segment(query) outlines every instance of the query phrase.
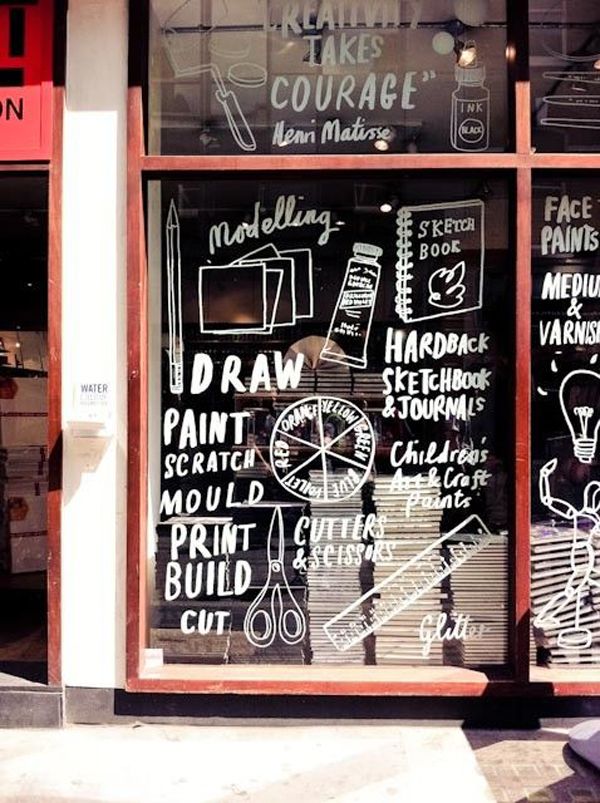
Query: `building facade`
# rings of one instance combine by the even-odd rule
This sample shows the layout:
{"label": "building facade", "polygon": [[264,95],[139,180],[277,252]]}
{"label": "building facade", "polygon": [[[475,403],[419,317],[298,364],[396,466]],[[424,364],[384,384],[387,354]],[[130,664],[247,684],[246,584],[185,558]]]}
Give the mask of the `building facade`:
{"label": "building facade", "polygon": [[[0,99],[2,262],[13,265],[1,323],[2,593],[6,600],[0,666],[6,677],[5,720],[33,719],[43,699],[60,720],[63,699],[67,718],[108,718],[117,697],[160,713],[162,692],[183,693],[180,711],[201,712],[225,695],[262,695],[264,707],[274,695],[418,698],[579,698],[600,692],[600,507],[598,494],[600,211],[595,185],[600,165],[600,30],[595,2],[541,4],[480,0],[384,0],[380,2],[240,0],[123,0],[15,3],[0,9],[4,53]],[[17,711],[14,682],[34,701]]]}

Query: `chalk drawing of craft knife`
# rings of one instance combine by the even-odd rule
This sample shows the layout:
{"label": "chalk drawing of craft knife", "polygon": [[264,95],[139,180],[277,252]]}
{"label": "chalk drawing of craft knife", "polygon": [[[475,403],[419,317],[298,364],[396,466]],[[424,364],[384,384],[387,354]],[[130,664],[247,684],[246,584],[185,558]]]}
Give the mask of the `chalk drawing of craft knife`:
{"label": "chalk drawing of craft knife", "polygon": [[181,270],[181,259],[180,226],[175,202],[171,199],[166,226],[167,272],[168,321],[169,337],[169,378],[171,394],[183,394],[184,377],[183,372],[183,334],[182,311]]}

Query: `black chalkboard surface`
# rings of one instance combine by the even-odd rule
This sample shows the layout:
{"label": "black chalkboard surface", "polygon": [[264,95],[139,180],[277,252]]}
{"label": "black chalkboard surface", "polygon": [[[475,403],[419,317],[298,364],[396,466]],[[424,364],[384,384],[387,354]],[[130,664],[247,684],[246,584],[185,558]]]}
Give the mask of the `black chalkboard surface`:
{"label": "black chalkboard surface", "polygon": [[506,3],[502,0],[489,4],[443,0],[415,0],[291,2],[252,0],[206,4],[196,0],[152,0],[149,90],[152,152],[166,154],[328,154],[504,151],[509,147],[506,45],[507,41]]}
{"label": "black chalkboard surface", "polygon": [[465,666],[503,666],[507,656],[508,556],[511,517],[513,296],[507,182],[471,175],[458,182],[444,175],[400,181],[376,174],[354,179],[290,180],[220,179],[208,185],[192,180],[155,182],[151,192],[161,199],[162,244],[159,259],[163,297],[161,429],[151,435],[160,438],[160,494],[156,507],[155,593],[151,613],[151,646],[162,649],[166,661],[223,664],[449,664]]}
{"label": "black chalkboard surface", "polygon": [[600,22],[597,3],[593,0],[571,0],[567,3],[552,0],[543,4],[530,2],[530,64],[532,95],[533,143],[538,151],[555,152],[597,152],[600,148]]}
{"label": "black chalkboard surface", "polygon": [[533,394],[532,419],[532,565],[531,574],[533,630],[539,664],[582,666],[598,663],[600,639],[600,592],[596,581],[600,568],[600,527],[598,441],[600,422],[600,370],[597,364],[600,350],[600,204],[597,197],[595,176],[584,178],[568,174],[538,175],[534,195],[532,334]]}

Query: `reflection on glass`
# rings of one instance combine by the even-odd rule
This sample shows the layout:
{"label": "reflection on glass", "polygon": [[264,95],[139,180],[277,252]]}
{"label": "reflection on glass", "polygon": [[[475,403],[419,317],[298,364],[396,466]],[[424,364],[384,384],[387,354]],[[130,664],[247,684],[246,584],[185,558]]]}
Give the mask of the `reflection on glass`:
{"label": "reflection on glass", "polygon": [[585,178],[550,174],[536,178],[534,198],[533,326],[532,495],[533,504],[531,590],[532,597],[534,660],[541,666],[582,667],[600,663],[600,478],[598,456],[598,432],[600,424],[600,367],[597,363],[600,340],[598,317],[600,310],[600,203],[594,188],[598,178],[593,174]]}
{"label": "reflection on glass", "polygon": [[[418,664],[500,668],[507,663],[508,605],[508,552],[511,534],[513,337],[507,182],[439,173],[434,178],[388,179],[374,173],[354,179],[293,180],[166,180],[149,185],[151,285],[161,286],[153,309],[163,335],[150,354],[156,397],[151,400],[152,510],[155,541],[150,646],[164,651],[165,661],[215,664],[378,665]],[[181,276],[181,311],[174,302],[173,233],[177,221]],[[180,361],[182,388],[172,384],[174,356]],[[183,343],[175,338],[180,312]]]}
{"label": "reflection on glass", "polygon": [[542,3],[530,1],[530,56],[532,95],[533,139],[536,150],[550,152],[592,152],[600,149],[600,10],[596,0],[558,0]]}
{"label": "reflection on glass", "polygon": [[288,2],[269,0],[152,0],[150,36],[150,151],[155,153],[178,154],[439,152],[503,150],[507,147],[506,18],[504,1],[418,0]]}

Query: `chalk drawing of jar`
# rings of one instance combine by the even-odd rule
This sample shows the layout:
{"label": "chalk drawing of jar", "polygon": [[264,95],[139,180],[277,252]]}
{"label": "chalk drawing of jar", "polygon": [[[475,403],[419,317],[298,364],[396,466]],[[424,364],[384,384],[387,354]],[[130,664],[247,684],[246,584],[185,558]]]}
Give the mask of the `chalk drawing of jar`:
{"label": "chalk drawing of jar", "polygon": [[490,128],[490,91],[484,84],[486,76],[486,68],[475,60],[472,64],[465,66],[455,65],[455,75],[458,85],[452,94],[452,102],[450,135],[452,147],[456,150],[466,152],[475,152],[484,151],[489,148]]}

